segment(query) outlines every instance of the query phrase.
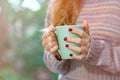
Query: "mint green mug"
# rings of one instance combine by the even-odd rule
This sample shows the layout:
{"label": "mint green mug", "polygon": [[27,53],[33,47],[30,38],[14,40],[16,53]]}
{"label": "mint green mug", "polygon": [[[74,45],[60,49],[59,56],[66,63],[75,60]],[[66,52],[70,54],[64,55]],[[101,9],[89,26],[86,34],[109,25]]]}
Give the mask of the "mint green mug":
{"label": "mint green mug", "polygon": [[67,44],[69,44],[73,46],[77,46],[75,47],[79,46],[79,45],[72,43],[64,41],[64,37],[70,37],[79,38],[81,37],[68,31],[70,27],[71,28],[76,28],[82,30],[83,30],[83,26],[79,25],[66,25],[64,26],[56,26],[55,34],[56,32],[58,42],[59,48],[58,52],[60,53],[62,59],[73,59],[69,56],[70,54],[70,53],[78,55],[79,53],[76,52],[68,49],[64,46]]}

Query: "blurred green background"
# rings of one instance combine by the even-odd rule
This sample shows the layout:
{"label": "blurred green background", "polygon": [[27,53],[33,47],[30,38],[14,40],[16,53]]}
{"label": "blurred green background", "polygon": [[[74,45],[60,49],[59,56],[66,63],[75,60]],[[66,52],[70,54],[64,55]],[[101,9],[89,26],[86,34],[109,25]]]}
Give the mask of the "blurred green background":
{"label": "blurred green background", "polygon": [[47,9],[50,1],[48,0],[0,0],[0,80],[57,80],[57,74],[55,74],[48,70],[43,61],[44,48],[42,47],[41,43],[41,39],[42,33],[39,31],[44,28],[45,24],[44,22]]}

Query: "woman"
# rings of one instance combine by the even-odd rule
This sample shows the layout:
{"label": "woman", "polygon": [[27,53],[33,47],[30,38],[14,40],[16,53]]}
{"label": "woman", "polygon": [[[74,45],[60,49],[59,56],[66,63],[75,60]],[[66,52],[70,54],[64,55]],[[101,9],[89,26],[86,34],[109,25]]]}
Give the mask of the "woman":
{"label": "woman", "polygon": [[[119,75],[120,69],[120,31],[120,13],[119,15],[120,9],[120,0],[53,0],[48,11],[46,19],[46,25],[50,30],[43,35],[43,46],[45,47],[46,51],[44,56],[44,60],[46,64],[53,72],[58,73],[60,74],[59,79],[60,80],[120,80],[120,73]],[[65,45],[66,47],[67,48],[80,53],[79,55],[75,55],[71,53],[70,56],[74,59],[68,60],[62,60],[60,61],[56,59],[60,59],[59,56],[58,49],[58,45],[57,41],[56,36],[54,33],[55,29],[52,27],[56,27],[58,25],[72,25],[70,24],[81,25],[83,21],[84,31],[81,31],[77,29],[70,28],[68,31],[72,32],[71,33],[79,35],[82,38],[77,38],[67,37],[67,36],[63,39],[66,41],[81,45],[81,47],[75,47],[71,45]]]}

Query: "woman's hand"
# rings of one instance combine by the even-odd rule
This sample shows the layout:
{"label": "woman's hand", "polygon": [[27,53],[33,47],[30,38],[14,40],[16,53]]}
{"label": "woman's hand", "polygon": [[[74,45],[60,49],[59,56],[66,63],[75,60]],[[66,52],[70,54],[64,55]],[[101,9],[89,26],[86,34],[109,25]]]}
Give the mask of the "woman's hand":
{"label": "woman's hand", "polygon": [[57,39],[55,33],[54,34],[55,29],[53,25],[52,24],[49,28],[48,26],[48,31],[45,32],[42,37],[42,44],[46,50],[52,54],[54,54],[57,59],[60,60],[61,60],[61,58],[58,52],[58,44]]}
{"label": "woman's hand", "polygon": [[78,29],[73,28],[75,29],[71,28],[69,28],[69,31],[74,34],[76,34],[80,36],[80,38],[79,38],[65,37],[64,39],[65,41],[74,43],[80,45],[80,47],[76,47],[68,44],[66,44],[66,47],[69,49],[77,52],[81,54],[77,55],[70,53],[70,55],[73,59],[80,60],[81,60],[86,57],[86,56],[88,52],[90,43],[89,44],[90,40],[88,29],[88,23],[85,21],[83,22],[84,30],[85,31]]}

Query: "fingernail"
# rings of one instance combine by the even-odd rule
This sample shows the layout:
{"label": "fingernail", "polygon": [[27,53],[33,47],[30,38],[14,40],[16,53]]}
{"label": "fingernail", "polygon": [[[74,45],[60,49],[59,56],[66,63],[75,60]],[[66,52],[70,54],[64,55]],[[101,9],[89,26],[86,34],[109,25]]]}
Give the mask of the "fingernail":
{"label": "fingernail", "polygon": [[65,47],[69,47],[69,44],[66,44]]}
{"label": "fingernail", "polygon": [[69,28],[70,33],[73,29],[71,28]]}
{"label": "fingernail", "polygon": [[67,41],[67,37],[64,37],[64,41]]}
{"label": "fingernail", "polygon": [[73,54],[70,54],[70,56],[73,56]]}

